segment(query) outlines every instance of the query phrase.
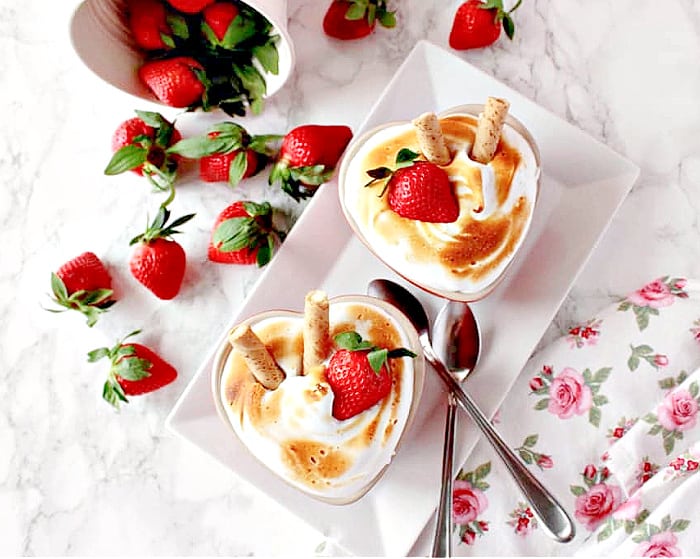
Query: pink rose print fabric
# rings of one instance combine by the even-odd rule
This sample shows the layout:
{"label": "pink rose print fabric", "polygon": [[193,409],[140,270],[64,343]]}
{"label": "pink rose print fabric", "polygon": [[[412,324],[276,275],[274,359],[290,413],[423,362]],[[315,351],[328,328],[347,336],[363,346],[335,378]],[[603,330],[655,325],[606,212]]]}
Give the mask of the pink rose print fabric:
{"label": "pink rose print fabric", "polygon": [[453,499],[453,553],[462,556],[567,556],[676,557],[700,554],[700,285],[698,281],[669,275],[651,281],[610,304],[588,320],[565,326],[561,337],[532,356],[499,408],[497,428],[522,462],[558,497],[575,523],[577,534],[573,541],[565,545],[552,540],[486,441],[479,440],[455,479]]}

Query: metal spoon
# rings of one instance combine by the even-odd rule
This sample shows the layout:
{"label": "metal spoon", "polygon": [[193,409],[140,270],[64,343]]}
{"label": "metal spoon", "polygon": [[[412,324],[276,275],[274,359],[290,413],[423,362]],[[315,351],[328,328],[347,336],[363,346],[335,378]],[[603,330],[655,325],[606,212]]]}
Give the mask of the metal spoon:
{"label": "metal spoon", "polygon": [[[476,366],[480,351],[480,334],[478,324],[472,311],[468,304],[449,300],[440,310],[433,326],[434,347],[439,357],[447,366],[450,372],[457,382],[463,382]],[[432,550],[432,557],[452,557],[452,520],[453,466],[456,412],[457,402],[452,394],[448,392],[443,452],[441,489]]]}
{"label": "metal spoon", "polygon": [[417,330],[425,358],[433,367],[442,381],[455,398],[459,406],[470,415],[503,462],[541,522],[545,532],[557,541],[564,543],[571,541],[575,534],[575,528],[570,517],[554,497],[523,464],[496,431],[483,413],[455,379],[451,375],[443,363],[434,352],[431,342],[428,317],[420,302],[407,290],[394,282],[387,280],[372,280],[367,292],[392,304],[403,312]]}

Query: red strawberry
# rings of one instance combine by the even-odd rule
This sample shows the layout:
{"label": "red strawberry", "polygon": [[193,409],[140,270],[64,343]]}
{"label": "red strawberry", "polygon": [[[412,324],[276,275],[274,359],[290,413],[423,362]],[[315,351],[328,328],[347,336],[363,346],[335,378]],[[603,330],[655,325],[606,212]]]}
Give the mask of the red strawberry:
{"label": "red strawberry", "polygon": [[325,34],[331,37],[343,40],[350,40],[362,38],[372,33],[378,20],[383,27],[392,28],[396,25],[395,13],[386,10],[386,0],[333,0],[329,6],[324,17],[323,26]]}
{"label": "red strawberry", "polygon": [[166,227],[166,223],[170,216],[170,212],[162,205],[155,219],[145,232],[132,239],[130,244],[138,244],[132,255],[129,263],[131,272],[134,278],[155,294],[158,298],[166,300],[174,298],[179,292],[184,276],[186,265],[186,256],[182,246],[168,237],[180,232],[175,229],[193,218],[195,214],[189,214],[174,221]]}
{"label": "red strawberry", "polygon": [[128,3],[129,13],[129,24],[134,40],[138,46],[145,50],[155,50],[171,48],[175,46],[172,35],[172,31],[167,21],[168,14],[164,5],[160,0],[132,0]]}
{"label": "red strawberry", "polygon": [[206,7],[214,2],[216,0],[167,0],[170,5],[180,11],[184,13],[191,14],[199,13]]}
{"label": "red strawberry", "polygon": [[95,362],[106,357],[110,360],[111,365],[108,376],[103,388],[103,398],[118,410],[120,402],[128,402],[127,395],[139,395],[154,391],[174,381],[177,376],[177,371],[168,363],[148,347],[136,343],[126,344],[125,340],[141,331],[137,330],[127,335],[112,348],[103,347],[88,352],[88,362]]}
{"label": "red strawberry", "polygon": [[112,139],[112,149],[115,153],[103,172],[108,175],[115,175],[130,170],[140,175],[145,175],[158,190],[171,190],[176,177],[177,166],[179,157],[175,155],[167,155],[166,149],[181,139],[181,135],[174,125],[158,113],[142,111],[136,111],[138,116],[121,123],[114,133]]}
{"label": "red strawberry", "polygon": [[454,222],[459,217],[459,206],[447,173],[441,167],[427,161],[414,161],[419,155],[407,149],[402,149],[397,153],[396,160],[397,170],[392,170],[384,166],[367,172],[372,179],[367,186],[381,180],[389,179],[382,194],[388,189],[388,203],[390,208],[399,215],[406,218],[427,222],[442,223]]}
{"label": "red strawberry", "polygon": [[516,3],[512,9],[506,12],[503,7],[502,0],[468,0],[460,5],[455,14],[449,38],[449,43],[452,48],[459,50],[484,47],[493,43],[500,37],[501,26],[510,40],[514,37],[515,26],[510,14],[518,8],[521,2],[520,0]]}
{"label": "red strawberry", "polygon": [[352,132],[349,127],[341,125],[304,125],[293,129],[285,137],[282,143],[278,159],[271,171],[269,178],[269,185],[280,181],[282,190],[288,193],[297,201],[312,196],[318,186],[330,180],[334,169],[347,145],[352,137]]}
{"label": "red strawberry", "polygon": [[273,213],[269,203],[258,204],[247,201],[237,201],[225,208],[217,218],[213,228],[208,250],[208,259],[213,262],[235,264],[251,264],[256,263],[260,266],[264,266],[271,259],[276,238],[281,242],[286,234],[274,228],[272,221]]}
{"label": "red strawberry", "polygon": [[241,178],[247,178],[255,174],[258,168],[258,156],[254,151],[245,149],[246,150],[235,150],[231,152],[223,154],[217,154],[201,158],[199,162],[199,174],[201,179],[206,182],[229,182],[232,161],[240,161],[240,165],[244,166],[244,171]]}
{"label": "red strawberry", "polygon": [[386,397],[391,392],[392,380],[387,364],[388,358],[403,357],[415,357],[414,353],[403,348],[388,350],[375,347],[369,342],[363,341],[360,335],[355,332],[345,332],[335,336],[334,341],[341,347],[331,357],[324,375],[334,394],[332,416],[339,420],[344,420],[354,416],[368,409]]}
{"label": "red strawberry", "polygon": [[219,44],[224,40],[225,35],[234,19],[238,16],[239,10],[234,4],[227,2],[216,2],[207,6],[203,12],[203,18],[204,22],[213,33]]}
{"label": "red strawberry", "polygon": [[149,61],[145,62],[138,70],[139,78],[153,93],[162,103],[173,107],[182,108],[191,106],[201,101],[206,89],[202,81],[204,74],[203,66],[193,58],[185,56],[179,56],[173,58]]}
{"label": "red strawberry", "polygon": [[228,182],[235,187],[241,180],[257,173],[277,151],[274,145],[281,137],[276,135],[266,135],[250,136],[244,128],[234,122],[223,122],[215,126],[205,135],[186,139],[173,146],[169,151],[191,159],[200,159],[200,178],[207,182]]}
{"label": "red strawberry", "polygon": [[77,310],[86,316],[88,326],[92,327],[97,321],[100,314],[104,312],[116,302],[113,298],[112,279],[107,269],[98,257],[93,252],[85,252],[60,266],[57,272],[51,274],[51,286],[54,297],[53,301],[66,309],[57,310],[47,309],[53,312],[63,312],[67,309]]}

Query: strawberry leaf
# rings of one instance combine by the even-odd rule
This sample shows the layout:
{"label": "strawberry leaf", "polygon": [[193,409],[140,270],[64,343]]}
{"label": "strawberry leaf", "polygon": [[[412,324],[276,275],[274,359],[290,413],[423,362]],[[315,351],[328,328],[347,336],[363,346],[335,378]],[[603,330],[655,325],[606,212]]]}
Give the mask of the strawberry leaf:
{"label": "strawberry leaf", "polygon": [[122,388],[113,376],[111,376],[104,382],[102,398],[116,409],[119,409],[120,402],[128,403],[128,400]]}
{"label": "strawberry leaf", "polygon": [[266,265],[271,259],[274,248],[274,241],[272,237],[268,235],[268,243],[259,247],[256,257],[256,262],[258,267],[262,267]]}
{"label": "strawberry leaf", "polygon": [[392,358],[407,357],[416,358],[417,354],[405,348],[397,348],[389,351],[388,354],[388,358]]}
{"label": "strawberry leaf", "polygon": [[396,21],[395,12],[384,11],[384,12],[380,14],[378,20],[381,25],[386,28],[394,28],[396,25]]}
{"label": "strawberry leaf", "polygon": [[367,10],[367,2],[354,2],[348,8],[345,15],[345,19],[352,21],[357,20],[363,19]]}
{"label": "strawberry leaf", "polygon": [[139,358],[134,356],[126,356],[118,361],[111,370],[122,379],[133,381],[140,380],[149,376],[151,376],[149,370],[152,366],[152,363],[146,359]]}
{"label": "strawberry leaf", "polygon": [[221,46],[226,49],[232,49],[240,43],[250,38],[254,37],[257,32],[255,23],[253,20],[243,17],[242,14],[238,14],[236,18],[230,24],[221,42]]}
{"label": "strawberry leaf", "polygon": [[345,331],[334,336],[334,341],[340,348],[352,351],[371,349],[374,347],[370,342],[363,340],[360,334],[354,331]]}
{"label": "strawberry leaf", "polygon": [[244,207],[249,216],[253,217],[256,216],[263,216],[271,214],[272,208],[268,202],[264,202],[260,204],[253,202],[247,201],[243,203]]}
{"label": "strawberry leaf", "polygon": [[272,157],[276,155],[279,149],[274,144],[282,140],[284,136],[280,135],[257,135],[250,138],[247,148],[267,157]]}
{"label": "strawberry leaf", "polygon": [[510,15],[506,14],[503,18],[502,23],[503,28],[506,35],[509,39],[513,40],[515,30],[515,26],[513,21]]}
{"label": "strawberry leaf", "polygon": [[367,358],[370,365],[373,370],[378,374],[380,373],[382,368],[388,360],[388,349],[378,349],[371,351],[367,354]]}
{"label": "strawberry leaf", "polygon": [[212,237],[214,245],[219,250],[223,252],[229,252],[239,250],[248,247],[260,229],[251,217],[237,217],[224,220],[215,230]]}
{"label": "strawberry leaf", "polygon": [[57,274],[52,272],[51,277],[51,286],[53,293],[57,299],[61,300],[68,298],[68,293],[65,284]]}
{"label": "strawberry leaf", "polygon": [[98,348],[89,352],[88,353],[88,362],[93,363],[97,361],[110,356],[110,349],[105,347],[101,347],[103,348]]}
{"label": "strawberry leaf", "polygon": [[149,111],[135,110],[136,115],[142,120],[145,124],[154,128],[158,128],[162,126],[170,126],[170,123],[160,114],[156,112]]}
{"label": "strawberry leaf", "polygon": [[230,185],[234,187],[238,185],[244,176],[247,170],[247,158],[245,150],[241,150],[230,163],[228,181]]}
{"label": "strawberry leaf", "polygon": [[182,39],[188,39],[190,35],[186,20],[183,16],[179,15],[171,14],[167,14],[166,21],[175,36]]}
{"label": "strawberry leaf", "polygon": [[104,175],[116,175],[136,168],[144,164],[147,160],[148,148],[131,144],[122,147],[114,153],[110,161],[104,171]]}
{"label": "strawberry leaf", "polygon": [[402,148],[397,154],[395,160],[397,167],[404,166],[404,164],[410,163],[420,156],[419,154],[407,148]]}
{"label": "strawberry leaf", "polygon": [[253,47],[252,51],[253,55],[260,63],[263,68],[268,72],[275,75],[279,74],[279,56],[274,37],[265,44]]}

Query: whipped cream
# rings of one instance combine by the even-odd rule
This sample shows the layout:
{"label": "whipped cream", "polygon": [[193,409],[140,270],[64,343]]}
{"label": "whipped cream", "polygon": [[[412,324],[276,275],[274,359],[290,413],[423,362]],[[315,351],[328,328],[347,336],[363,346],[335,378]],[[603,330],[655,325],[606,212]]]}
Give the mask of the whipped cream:
{"label": "whipped cream", "polygon": [[531,223],[540,171],[535,154],[527,139],[506,123],[504,127],[499,148],[493,160],[485,165],[469,159],[469,154],[476,132],[477,118],[466,114],[451,114],[440,119],[442,131],[453,158],[452,162],[442,168],[447,172],[460,207],[459,218],[453,223],[431,223],[403,218],[389,208],[387,195],[378,197],[385,183],[365,188],[369,178],[366,171],[383,166],[395,168],[395,156],[402,147],[421,153],[413,125],[409,123],[392,125],[379,129],[358,147],[349,162],[343,176],[342,204],[363,239],[383,261],[404,277],[432,291],[482,296],[496,284],[519,248]]}
{"label": "whipped cream", "polygon": [[[232,350],[225,364],[220,395],[230,422],[239,438],[256,457],[270,469],[292,485],[314,496],[336,503],[350,502],[364,493],[378,477],[391,459],[410,416],[414,394],[415,365],[411,358],[390,359],[389,365],[393,380],[391,394],[365,411],[347,420],[339,421],[332,416],[333,393],[324,376],[325,367],[321,366],[301,375],[303,317],[291,313],[265,317],[250,326],[269,349],[287,376],[276,390],[265,390],[252,376],[240,355]],[[389,348],[402,347],[410,348],[411,340],[393,317],[379,307],[357,302],[336,302],[329,306],[331,336],[351,329],[376,345]]]}

